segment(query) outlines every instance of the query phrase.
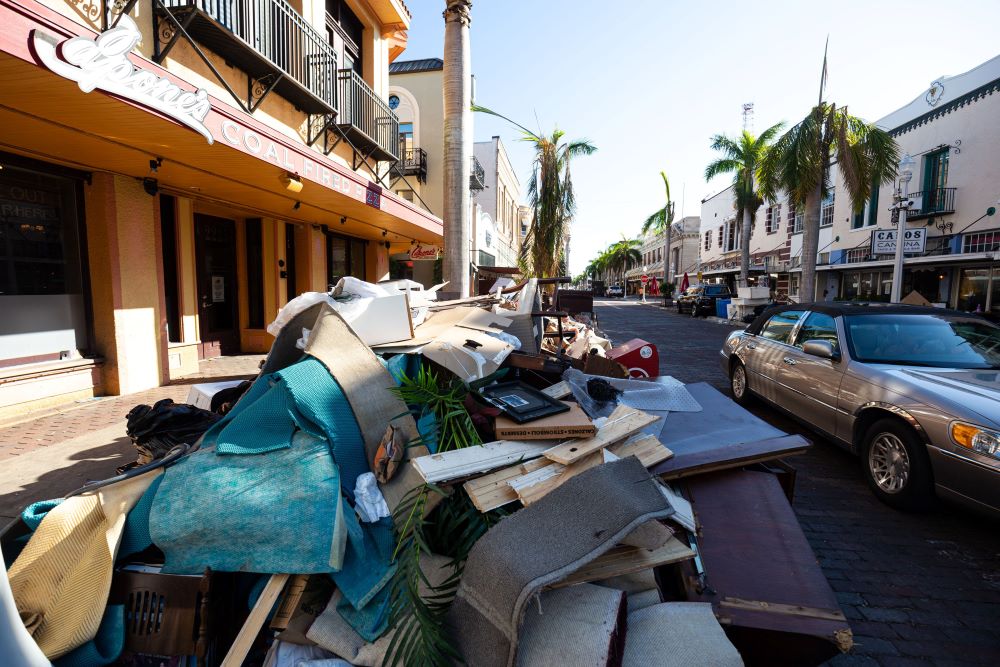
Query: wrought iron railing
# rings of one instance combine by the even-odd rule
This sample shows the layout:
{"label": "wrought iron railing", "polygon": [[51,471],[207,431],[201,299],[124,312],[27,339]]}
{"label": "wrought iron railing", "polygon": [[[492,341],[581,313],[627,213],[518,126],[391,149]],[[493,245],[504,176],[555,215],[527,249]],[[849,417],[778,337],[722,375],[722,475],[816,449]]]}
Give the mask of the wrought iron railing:
{"label": "wrought iron railing", "polygon": [[470,182],[469,186],[471,190],[480,191],[484,189],[486,185],[485,180],[485,169],[476,157],[473,155],[471,158]]}
{"label": "wrought iron railing", "polygon": [[416,175],[419,182],[425,180],[427,172],[427,153],[423,148],[415,147],[405,148],[401,147],[400,152],[401,157],[397,165],[397,171],[405,175]]}
{"label": "wrought iron railing", "polygon": [[353,69],[340,69],[338,73],[340,111],[336,122],[340,125],[352,125],[381,149],[383,157],[390,156],[394,160],[398,160],[400,151],[399,140],[399,120],[385,100],[381,99]]}
{"label": "wrought iron railing", "polygon": [[908,213],[909,219],[947,213],[953,213],[955,209],[955,198],[956,188],[936,188],[912,193],[908,196],[914,201],[914,211]]}
{"label": "wrought iron railing", "polygon": [[309,25],[286,0],[159,0],[166,9],[193,7],[203,12],[245,44],[250,47],[332,109],[337,109],[337,89],[336,82],[337,62],[336,53],[323,36]]}

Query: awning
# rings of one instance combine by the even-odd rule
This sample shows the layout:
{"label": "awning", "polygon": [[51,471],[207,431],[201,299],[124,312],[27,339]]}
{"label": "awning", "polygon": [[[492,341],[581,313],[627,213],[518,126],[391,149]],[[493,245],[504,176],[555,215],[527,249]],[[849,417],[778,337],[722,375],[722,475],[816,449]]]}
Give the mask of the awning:
{"label": "awning", "polygon": [[[55,74],[39,62],[31,48],[33,30],[59,41],[78,34],[90,39],[97,34],[32,0],[0,0],[0,80],[5,94],[0,102],[0,124],[4,129],[0,149],[88,171],[104,171],[138,178],[155,177],[161,190],[184,196],[213,200],[291,222],[326,224],[345,234],[377,240],[440,242],[444,233],[441,220],[363,178],[344,165],[285,136],[216,97],[209,96],[211,109],[203,122],[214,142],[167,116],[135,102],[97,90],[84,94],[76,83]],[[132,64],[189,92],[197,87],[134,53],[130,54]],[[300,193],[289,192],[283,179],[288,174],[297,175],[304,185]],[[155,173],[151,171],[150,161],[163,158]]]}

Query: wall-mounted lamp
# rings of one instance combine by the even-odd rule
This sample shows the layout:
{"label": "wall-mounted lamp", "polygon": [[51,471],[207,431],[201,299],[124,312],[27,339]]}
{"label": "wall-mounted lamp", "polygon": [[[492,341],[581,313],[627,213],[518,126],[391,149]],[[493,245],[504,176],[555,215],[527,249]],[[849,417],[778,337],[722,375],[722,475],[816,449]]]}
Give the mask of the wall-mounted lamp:
{"label": "wall-mounted lamp", "polygon": [[340,219],[341,226],[342,225],[346,224],[347,218],[346,216],[342,216]]}
{"label": "wall-mounted lamp", "polygon": [[144,191],[151,196],[155,196],[158,192],[158,182],[155,178],[147,177],[142,179],[143,187]]}
{"label": "wall-mounted lamp", "polygon": [[296,201],[293,206],[293,210],[299,210],[301,206],[301,202],[300,201]]}
{"label": "wall-mounted lamp", "polygon": [[387,230],[382,229],[382,237],[386,237],[387,235]]}
{"label": "wall-mounted lamp", "polygon": [[388,249],[390,248],[390,243],[389,241],[385,241],[384,244],[385,248]]}
{"label": "wall-mounted lamp", "polygon": [[157,157],[154,159],[149,160],[150,173],[156,173],[163,162],[163,157]]}
{"label": "wall-mounted lamp", "polygon": [[293,174],[287,172],[280,178],[287,190],[294,193],[298,193],[302,191],[303,187],[303,183],[297,174]]}

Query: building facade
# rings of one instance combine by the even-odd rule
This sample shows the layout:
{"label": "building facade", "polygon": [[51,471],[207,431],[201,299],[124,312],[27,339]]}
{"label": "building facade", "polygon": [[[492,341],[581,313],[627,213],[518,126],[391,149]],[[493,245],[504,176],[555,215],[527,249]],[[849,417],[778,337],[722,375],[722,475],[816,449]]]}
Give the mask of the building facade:
{"label": "building facade", "polygon": [[398,121],[387,103],[389,62],[404,50],[410,15],[400,0],[262,0],[253,3],[177,0],[78,3],[72,0],[0,0],[0,65],[6,84],[0,115],[0,218],[3,240],[1,301],[6,317],[0,329],[0,415],[94,395],[127,393],[149,388],[197,370],[199,358],[269,349],[266,327],[283,304],[303,291],[322,290],[346,274],[374,281],[388,277],[390,255],[415,243],[441,243],[442,221],[392,192],[388,176],[399,156]]}
{"label": "building facade", "polygon": [[492,222],[495,229],[495,237],[491,244],[474,247],[473,262],[480,267],[516,267],[520,244],[520,216],[518,210],[521,198],[520,184],[500,137],[494,136],[491,141],[474,142],[474,178],[476,169],[481,167],[484,187],[474,192],[474,201]]}
{"label": "building facade", "polygon": [[[669,282],[673,283],[675,288],[679,286],[685,274],[689,274],[689,281],[694,283],[701,259],[698,243],[700,227],[700,216],[687,216],[672,223],[670,250],[671,256]],[[660,282],[664,281],[664,236],[660,234],[647,234],[641,237],[642,245],[640,249],[642,257],[640,264],[626,272],[629,293],[638,292],[640,278],[644,273]]]}
{"label": "building facade", "polygon": [[[1000,55],[963,74],[937,79],[911,102],[876,122],[897,140],[901,154],[910,154],[916,162],[907,188],[911,204],[906,227],[924,236],[923,247],[905,255],[902,282],[903,297],[915,291],[928,302],[1000,318],[1000,217],[996,214],[1000,198],[1000,88]],[[887,248],[872,244],[875,231],[896,230],[895,212],[891,210],[897,183],[881,185],[861,213],[853,213],[846,201],[835,212],[829,253],[820,253],[817,269],[818,291],[824,289],[841,299],[890,300],[893,256],[877,252]],[[837,190],[844,186],[838,178]]]}

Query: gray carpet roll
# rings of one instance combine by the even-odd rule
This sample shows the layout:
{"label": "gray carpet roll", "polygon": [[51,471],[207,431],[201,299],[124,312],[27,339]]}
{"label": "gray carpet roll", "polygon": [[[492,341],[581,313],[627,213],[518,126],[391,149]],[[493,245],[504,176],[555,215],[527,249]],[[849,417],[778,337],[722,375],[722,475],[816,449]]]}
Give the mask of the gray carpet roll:
{"label": "gray carpet roll", "polygon": [[694,665],[709,667],[743,667],[743,662],[738,652],[726,636],[708,603],[672,602],[649,606],[629,614],[623,667],[687,667]]}
{"label": "gray carpet roll", "polygon": [[513,666],[518,642],[518,631],[528,599],[546,585],[559,581],[613,547],[638,526],[648,521],[669,516],[673,511],[650,474],[634,456],[593,468],[573,478],[534,504],[502,520],[482,537],[471,550],[456,598],[447,617],[457,645],[468,666]]}
{"label": "gray carpet roll", "polygon": [[610,664],[620,664],[625,632],[625,605],[624,592],[585,583],[540,593],[537,606],[534,601],[528,605],[519,635],[517,661],[518,667],[535,667],[541,665],[572,665],[576,667],[605,667]]}

